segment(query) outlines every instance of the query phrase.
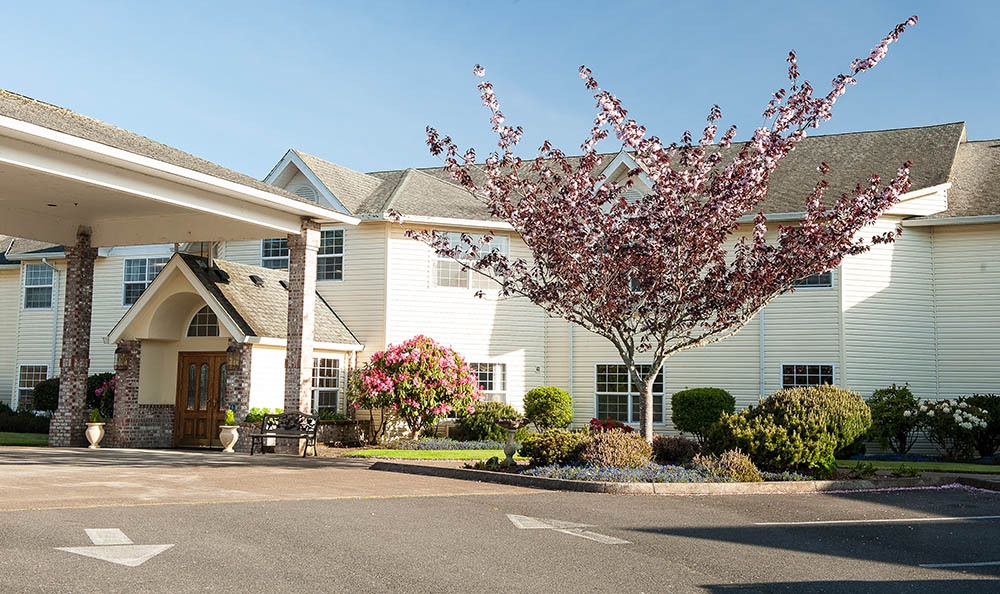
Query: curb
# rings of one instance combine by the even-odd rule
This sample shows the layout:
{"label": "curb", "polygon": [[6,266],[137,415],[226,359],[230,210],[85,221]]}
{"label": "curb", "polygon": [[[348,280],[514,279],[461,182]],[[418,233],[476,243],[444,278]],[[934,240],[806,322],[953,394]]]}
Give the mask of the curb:
{"label": "curb", "polygon": [[393,472],[485,482],[547,490],[617,494],[668,495],[730,495],[820,493],[827,492],[924,488],[958,484],[970,487],[996,491],[1000,485],[995,481],[950,475],[942,475],[931,477],[882,479],[878,481],[863,480],[805,481],[747,483],[616,483],[581,481],[530,476],[481,470],[424,465],[409,463],[378,461],[371,465],[370,470]]}

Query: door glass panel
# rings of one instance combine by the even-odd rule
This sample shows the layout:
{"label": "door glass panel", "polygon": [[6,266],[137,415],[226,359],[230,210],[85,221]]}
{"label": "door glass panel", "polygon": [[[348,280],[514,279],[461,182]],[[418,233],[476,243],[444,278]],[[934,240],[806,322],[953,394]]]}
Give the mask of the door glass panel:
{"label": "door glass panel", "polygon": [[226,390],[227,376],[227,367],[225,363],[220,364],[219,376],[218,395],[219,410],[224,412],[227,408]]}
{"label": "door glass panel", "polygon": [[190,364],[188,368],[187,395],[187,403],[186,410],[194,410],[195,406],[195,393],[197,385],[197,366],[194,364]]}
{"label": "door glass panel", "polygon": [[198,410],[207,410],[208,381],[209,369],[209,365],[205,363],[201,365],[201,371],[199,381],[199,397],[200,395]]}

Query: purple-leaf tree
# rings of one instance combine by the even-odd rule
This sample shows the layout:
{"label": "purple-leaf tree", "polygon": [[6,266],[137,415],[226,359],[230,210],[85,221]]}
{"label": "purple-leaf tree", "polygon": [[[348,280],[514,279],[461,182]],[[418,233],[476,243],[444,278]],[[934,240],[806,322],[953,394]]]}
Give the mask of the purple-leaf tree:
{"label": "purple-leaf tree", "polygon": [[[902,32],[918,20],[916,15],[895,27],[866,57],[853,60],[848,73],[835,76],[830,92],[817,96],[811,83],[800,78],[794,51],[787,56],[790,87],[776,91],[763,112],[765,122],[746,143],[734,143],[735,126],[717,137],[721,110],[714,105],[699,140],[686,131],[678,142],[666,144],[629,116],[619,99],[599,86],[586,67],[579,68],[587,89],[593,92],[598,112],[579,157],[570,157],[546,140],[535,159],[522,159],[513,154],[523,130],[507,124],[490,81],[478,83],[483,104],[489,109],[499,149],[478,165],[474,149],[462,152],[451,138],[428,126],[427,140],[431,153],[442,158],[451,176],[487,207],[492,216],[507,222],[531,252],[531,260],[510,257],[489,247],[489,237],[451,242],[441,233],[409,230],[410,236],[428,243],[441,255],[451,257],[498,282],[501,296],[523,296],[544,309],[611,341],[643,394],[642,435],[651,441],[653,420],[652,385],[668,356],[733,335],[775,297],[792,289],[797,280],[835,268],[845,256],[863,253],[874,244],[892,242],[899,231],[867,237],[862,233],[909,188],[909,163],[901,165],[895,178],[885,184],[875,175],[849,193],[825,202],[827,164],[818,162],[819,182],[804,194],[804,216],[798,224],[770,226],[759,206],[768,194],[769,177],[809,129],[830,118],[832,106],[861,73],[875,66]],[[639,166],[622,181],[614,182],[600,174],[605,159],[596,146],[612,132]],[[651,192],[638,198],[625,195],[640,174],[651,183]],[[738,220],[757,211],[746,230]],[[473,73],[482,78],[486,71],[477,64]]]}

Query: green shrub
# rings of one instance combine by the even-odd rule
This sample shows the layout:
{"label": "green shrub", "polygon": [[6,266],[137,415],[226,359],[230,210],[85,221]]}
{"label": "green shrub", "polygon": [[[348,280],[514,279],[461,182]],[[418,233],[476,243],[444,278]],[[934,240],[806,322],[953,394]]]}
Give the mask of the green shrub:
{"label": "green shrub", "polygon": [[1000,394],[977,394],[963,399],[970,405],[985,411],[987,426],[979,428],[974,431],[974,444],[979,455],[985,457],[994,455],[1000,446]]}
{"label": "green shrub", "polygon": [[554,464],[569,464],[579,462],[583,450],[591,439],[590,433],[585,431],[571,431],[563,429],[551,429],[544,432],[528,434],[521,443],[520,455],[531,459],[532,465],[543,466]]}
{"label": "green shrub", "polygon": [[700,451],[699,444],[695,441],[682,436],[668,436],[656,435],[653,439],[652,447],[655,461],[661,464],[674,464],[679,465],[689,463]]}
{"label": "green shrub", "polygon": [[485,441],[489,440],[505,442],[507,437],[506,429],[499,425],[500,419],[519,419],[523,416],[510,405],[499,402],[488,402],[476,404],[475,412],[463,414],[459,420],[460,431],[466,440],[479,441]]}
{"label": "green shrub", "polygon": [[28,411],[22,411],[16,412],[12,410],[4,404],[0,404],[0,432],[33,433],[48,433],[50,419],[46,416],[40,416]]}
{"label": "green shrub", "polygon": [[988,427],[985,411],[969,404],[963,399],[925,400],[919,405],[917,414],[921,428],[928,440],[939,447],[945,459],[958,460],[970,458],[974,449],[977,432]]}
{"label": "green shrub", "polygon": [[87,394],[86,399],[86,408],[99,408],[101,415],[105,418],[112,418],[114,411],[115,375],[113,372],[106,372],[91,375],[87,378],[86,389]]}
{"label": "green shrub", "polygon": [[722,481],[751,482],[762,482],[763,478],[759,470],[748,455],[737,449],[724,451],[720,456],[698,454],[692,461],[692,467],[702,471],[710,476]]}
{"label": "green shrub", "polygon": [[918,418],[916,413],[919,403],[906,384],[900,387],[894,384],[890,387],[876,390],[868,400],[872,418],[872,426],[869,434],[873,440],[878,440],[881,446],[899,454],[906,454],[915,442],[917,435]]}
{"label": "green shrub", "polygon": [[235,415],[233,409],[228,409],[226,412],[225,419],[223,423],[224,426],[235,426],[236,424]]}
{"label": "green shrub", "polygon": [[700,443],[704,443],[704,436],[709,427],[718,421],[724,413],[732,414],[735,409],[735,399],[728,391],[718,388],[705,387],[689,389],[677,392],[671,397],[672,409],[672,422],[679,431],[694,434]]}
{"label": "green shrub", "polygon": [[105,422],[98,408],[92,408],[89,414],[89,423],[98,423]]}
{"label": "green shrub", "polygon": [[710,429],[707,437],[709,446],[715,452],[737,449],[745,451],[758,467],[777,472],[788,470],[807,470],[819,475],[827,475],[835,469],[834,451],[851,443],[868,430],[871,424],[871,411],[859,394],[829,386],[795,388],[782,390],[760,401],[760,405],[732,414],[726,414]]}
{"label": "green shrub", "polygon": [[557,387],[549,386],[542,386],[534,388],[525,394],[524,401],[525,417],[541,431],[553,428],[566,428],[573,420],[572,399],[569,393]]}
{"label": "green shrub", "polygon": [[53,412],[58,408],[59,396],[59,377],[53,377],[40,382],[34,387],[32,398],[32,409],[38,411]]}
{"label": "green shrub", "polygon": [[269,414],[279,414],[283,412],[283,409],[279,408],[275,408],[273,411],[269,408],[254,407],[249,410],[243,422],[252,423],[258,423],[262,420],[264,415]]}
{"label": "green shrub", "polygon": [[321,420],[349,420],[348,416],[330,409],[321,409],[315,415]]}
{"label": "green shrub", "polygon": [[584,447],[579,458],[587,465],[599,467],[630,468],[639,468],[647,465],[652,457],[652,447],[641,435],[617,430],[609,430],[593,434],[590,441]]}

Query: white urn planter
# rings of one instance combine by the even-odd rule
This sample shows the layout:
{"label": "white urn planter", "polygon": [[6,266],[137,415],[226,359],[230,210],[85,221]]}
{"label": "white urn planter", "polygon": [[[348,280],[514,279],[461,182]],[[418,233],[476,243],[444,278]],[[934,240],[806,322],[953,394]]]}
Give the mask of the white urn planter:
{"label": "white urn planter", "polygon": [[105,434],[104,423],[102,422],[88,422],[86,431],[85,432],[85,436],[90,444],[87,448],[91,449],[99,449],[99,445]]}
{"label": "white urn planter", "polygon": [[219,435],[220,441],[224,447],[223,453],[234,453],[233,447],[239,439],[238,427],[234,426],[220,425],[220,433]]}

